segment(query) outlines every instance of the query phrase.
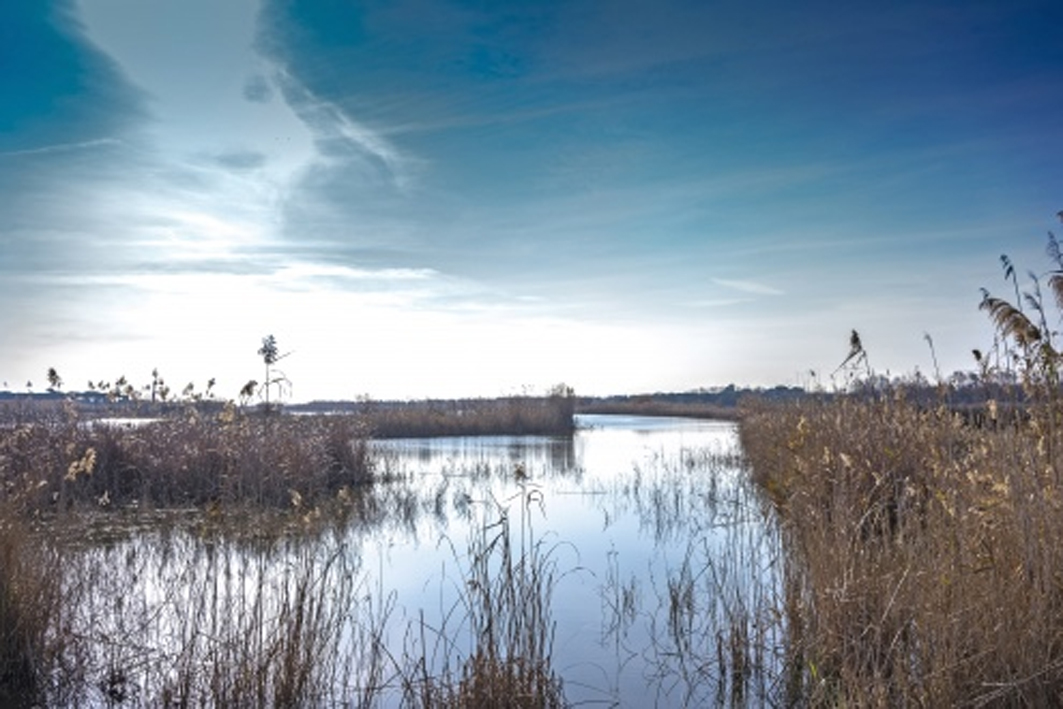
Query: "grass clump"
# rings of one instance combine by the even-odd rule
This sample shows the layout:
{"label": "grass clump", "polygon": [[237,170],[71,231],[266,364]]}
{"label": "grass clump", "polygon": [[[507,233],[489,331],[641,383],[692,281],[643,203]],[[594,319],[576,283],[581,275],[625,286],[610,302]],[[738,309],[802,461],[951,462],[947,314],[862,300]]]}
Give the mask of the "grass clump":
{"label": "grass clump", "polygon": [[0,541],[0,563],[5,571],[0,576],[0,703],[7,704],[31,703],[38,690],[33,646],[37,635],[33,619],[27,616],[32,606],[25,597],[26,592],[23,561],[20,557],[18,545],[11,540],[13,530],[5,529]]}
{"label": "grass clump", "polygon": [[[342,696],[369,705],[381,685],[380,627],[367,617],[358,562],[343,546],[277,540],[260,544],[253,552],[244,542],[219,535],[196,536],[172,529],[158,536],[150,547],[135,539],[109,545],[59,548],[45,540],[25,537],[3,548],[5,564],[15,552],[17,565],[0,576],[0,587],[6,595],[13,589],[18,596],[0,619],[0,706],[263,706],[286,707],[320,706]],[[33,570],[42,550],[57,562],[39,574]],[[185,564],[160,563],[172,555],[187,560]],[[23,588],[27,576],[35,585]]]}
{"label": "grass clump", "polygon": [[499,505],[499,518],[476,529],[470,541],[456,612],[471,641],[471,649],[464,653],[453,644],[456,633],[444,627],[437,631],[438,639],[444,643],[442,670],[434,673],[423,660],[429,656],[425,638],[426,628],[422,626],[420,638],[408,653],[407,666],[414,669],[405,671],[405,704],[428,709],[456,709],[468,707],[504,707],[516,709],[557,709],[568,706],[561,678],[555,673],[551,661],[554,628],[550,615],[550,599],[556,582],[557,560],[543,539],[536,539],[531,521],[532,507],[542,503],[538,490],[523,488],[519,499],[519,541],[514,545],[512,522],[508,511]]}

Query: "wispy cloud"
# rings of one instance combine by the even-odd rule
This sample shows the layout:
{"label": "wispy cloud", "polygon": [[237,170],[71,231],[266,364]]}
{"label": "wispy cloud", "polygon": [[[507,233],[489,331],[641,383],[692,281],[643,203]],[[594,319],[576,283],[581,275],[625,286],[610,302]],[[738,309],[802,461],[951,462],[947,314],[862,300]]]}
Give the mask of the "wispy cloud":
{"label": "wispy cloud", "polygon": [[323,286],[340,290],[368,291],[381,289],[386,290],[424,285],[442,280],[443,275],[433,269],[399,268],[387,268],[371,269],[319,263],[298,262],[282,265],[271,277],[276,283],[289,287],[299,284],[307,288],[319,288]]}
{"label": "wispy cloud", "polygon": [[68,143],[60,143],[25,149],[0,152],[0,158],[22,156],[41,155],[70,152],[120,144],[122,142],[115,138],[101,138],[91,140]]}
{"label": "wispy cloud", "polygon": [[685,305],[692,308],[723,308],[738,305],[749,301],[747,299],[737,298],[720,298],[716,299],[701,299],[689,301]]}
{"label": "wispy cloud", "polygon": [[411,161],[405,156],[383,135],[356,121],[335,103],[318,97],[301,82],[286,71],[278,69],[276,78],[290,107],[312,132],[319,151],[323,157],[337,160],[362,157],[379,166],[382,172],[399,188],[408,187],[412,176],[410,168]]}
{"label": "wispy cloud", "polygon": [[739,280],[712,278],[713,282],[724,287],[746,293],[757,295],[784,295],[784,291],[762,283],[748,280]]}

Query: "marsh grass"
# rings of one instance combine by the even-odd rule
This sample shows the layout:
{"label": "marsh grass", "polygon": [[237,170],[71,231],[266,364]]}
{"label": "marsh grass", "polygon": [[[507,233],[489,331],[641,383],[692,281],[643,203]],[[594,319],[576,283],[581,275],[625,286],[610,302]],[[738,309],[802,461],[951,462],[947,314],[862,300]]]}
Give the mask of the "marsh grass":
{"label": "marsh grass", "polygon": [[[406,699],[420,707],[513,707],[517,709],[552,709],[567,706],[561,679],[553,669],[551,656],[554,629],[549,606],[559,571],[556,545],[550,547],[544,539],[536,538],[532,517],[543,501],[538,490],[521,485],[521,491],[514,499],[518,520],[511,519],[511,505],[491,504],[496,518],[477,527],[469,541],[464,564],[456,554],[462,573],[458,601],[439,629],[428,628],[423,621],[406,649]],[[433,674],[425,661],[425,656],[441,656],[440,671]],[[458,638],[467,634],[468,642],[464,650]]]}
{"label": "marsh grass", "polygon": [[91,419],[74,401],[16,402],[0,408],[0,500],[29,513],[61,511],[74,506],[120,507],[247,506],[311,506],[345,488],[352,489],[388,476],[378,470],[369,445],[370,438],[505,434],[545,435],[572,434],[574,397],[567,390],[547,397],[514,397],[502,399],[378,404],[364,401],[343,415],[266,415],[230,404],[193,402],[169,404],[160,417],[134,425]]}
{"label": "marsh grass", "polygon": [[124,535],[107,533],[106,542],[54,534],[58,524],[81,526],[83,519],[65,518],[32,529],[20,515],[11,515],[0,545],[0,674],[3,705],[87,706],[252,706],[565,707],[561,681],[550,665],[553,630],[549,606],[558,566],[553,549],[535,536],[527,506],[539,504],[533,493],[512,507],[520,521],[510,520],[508,506],[491,507],[498,516],[474,527],[465,549],[453,549],[458,574],[450,579],[455,602],[441,627],[429,626],[424,619],[408,621],[405,645],[388,646],[395,637],[394,593],[372,583],[344,530],[300,522],[279,527],[276,514],[244,520],[235,528],[197,512]]}
{"label": "marsh grass", "polygon": [[[33,683],[22,683],[16,706],[31,700],[43,706],[314,706],[348,696],[353,705],[368,705],[379,689],[385,665],[378,632],[384,622],[364,603],[364,587],[358,564],[341,543],[263,543],[254,555],[243,546],[221,537],[204,539],[176,532],[150,540],[135,539],[108,547],[90,546],[62,551],[62,573],[49,573],[45,578],[59,585],[35,635],[42,640],[27,660]],[[33,608],[37,599],[24,599],[19,608]]]}
{"label": "marsh grass", "polygon": [[276,507],[308,505],[335,495],[341,488],[354,488],[375,480],[364,423],[354,417],[336,416],[302,417],[249,417],[230,405],[216,415],[204,416],[191,406],[176,415],[135,426],[81,420],[75,407],[67,404],[10,414],[0,436],[0,481],[4,502],[27,512],[63,511],[73,506],[105,507],[261,506]]}
{"label": "marsh grass", "polygon": [[[629,505],[660,552],[648,575],[634,575],[625,581],[614,560],[607,569],[603,592],[606,634],[629,661],[638,658],[645,663],[644,678],[655,690],[655,703],[660,706],[768,706],[786,703],[780,680],[786,668],[781,656],[786,634],[785,619],[778,611],[782,596],[779,532],[771,509],[766,509],[762,496],[745,475],[745,460],[727,449],[683,449],[671,457],[654,456],[614,491],[622,505]],[[637,625],[644,625],[645,636],[640,636]]]}
{"label": "marsh grass", "polygon": [[575,428],[574,417],[576,399],[571,390],[562,386],[547,396],[513,396],[509,397],[445,400],[400,401],[322,402],[289,408],[299,411],[335,411],[359,417],[373,438],[420,438],[454,436],[522,435],[541,435],[562,436],[571,435]]}
{"label": "marsh grass", "polygon": [[742,439],[757,481],[772,495],[784,517],[788,575],[785,606],[790,628],[791,694],[812,705],[905,706],[1044,706],[1058,703],[1063,695],[1063,560],[1063,499],[1057,478],[1058,427],[1048,425],[1059,413],[1038,405],[1030,409],[1030,418],[999,426],[974,427],[944,405],[931,409],[911,404],[900,390],[877,397],[849,397],[747,409],[741,425]]}
{"label": "marsh grass", "polygon": [[39,701],[44,694],[47,678],[41,667],[59,648],[50,637],[51,627],[57,616],[61,597],[60,576],[54,557],[48,554],[32,541],[22,523],[8,515],[0,514],[0,706],[29,706]]}

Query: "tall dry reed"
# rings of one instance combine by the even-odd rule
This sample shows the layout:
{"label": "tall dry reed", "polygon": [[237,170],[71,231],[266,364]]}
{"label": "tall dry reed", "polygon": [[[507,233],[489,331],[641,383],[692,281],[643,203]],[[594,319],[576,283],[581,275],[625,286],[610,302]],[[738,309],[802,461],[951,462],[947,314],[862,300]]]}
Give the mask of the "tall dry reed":
{"label": "tall dry reed", "polygon": [[[405,704],[426,709],[455,709],[469,707],[511,707],[515,709],[557,709],[567,706],[562,682],[551,664],[554,629],[549,606],[559,567],[553,548],[536,536],[532,520],[533,508],[541,505],[541,497],[535,489],[523,488],[517,503],[516,521],[504,506],[497,506],[498,519],[486,522],[474,530],[468,544],[458,603],[451,614],[458,626],[429,629],[423,623],[407,648],[404,673]],[[425,659],[436,654],[428,649],[433,637],[441,645],[442,661],[438,672],[429,667]],[[464,650],[456,635],[467,631],[470,643]]]}
{"label": "tall dry reed", "polygon": [[51,669],[56,668],[56,660],[66,652],[69,638],[61,631],[64,622],[62,569],[60,557],[48,546],[32,536],[24,521],[0,504],[0,706],[31,706],[40,704],[45,698]]}
{"label": "tall dry reed", "polygon": [[791,697],[813,706],[1047,706],[1063,699],[1063,545],[1063,500],[1057,476],[1058,428],[1049,427],[1044,410],[1026,419],[997,422],[991,401],[982,428],[944,407],[930,409],[910,403],[900,390],[878,397],[842,397],[783,406],[750,406],[741,422],[741,437],[758,482],[771,494],[783,514],[789,568],[785,607],[790,629]]}
{"label": "tall dry reed", "polygon": [[343,541],[324,535],[305,538],[289,535],[235,534],[200,525],[189,528],[161,524],[104,543],[57,537],[55,521],[42,531],[31,531],[18,515],[3,518],[0,545],[0,706],[60,706],[64,707],[139,706],[373,706],[395,673],[381,639],[391,611],[389,598],[370,599],[358,558]]}

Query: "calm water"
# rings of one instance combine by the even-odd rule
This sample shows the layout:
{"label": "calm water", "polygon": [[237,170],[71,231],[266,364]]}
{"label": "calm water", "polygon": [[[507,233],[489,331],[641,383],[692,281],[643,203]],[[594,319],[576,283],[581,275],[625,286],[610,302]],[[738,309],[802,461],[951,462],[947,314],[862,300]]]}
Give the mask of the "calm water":
{"label": "calm water", "polygon": [[[374,699],[382,707],[402,704],[400,677],[412,657],[423,657],[430,670],[455,669],[475,644],[468,606],[475,555],[508,524],[508,540],[517,558],[534,556],[551,576],[542,610],[552,638],[547,654],[570,703],[622,707],[760,704],[774,696],[784,630],[778,617],[781,565],[778,534],[771,511],[749,485],[733,424],[668,418],[582,416],[573,438],[517,437],[410,439],[374,442],[379,466],[396,481],[378,486],[362,520],[281,542],[227,541],[187,528],[152,529],[90,546],[67,563],[80,571],[80,602],[70,621],[99,640],[100,664],[136,663],[128,694],[148,704],[181,658],[202,663],[232,661],[239,651],[216,639],[254,626],[254,619],[290,613],[301,597],[288,579],[304,574],[337,608],[335,686],[373,682],[387,687]],[[375,638],[387,649],[387,667],[379,676],[365,677],[366,655]]]}

